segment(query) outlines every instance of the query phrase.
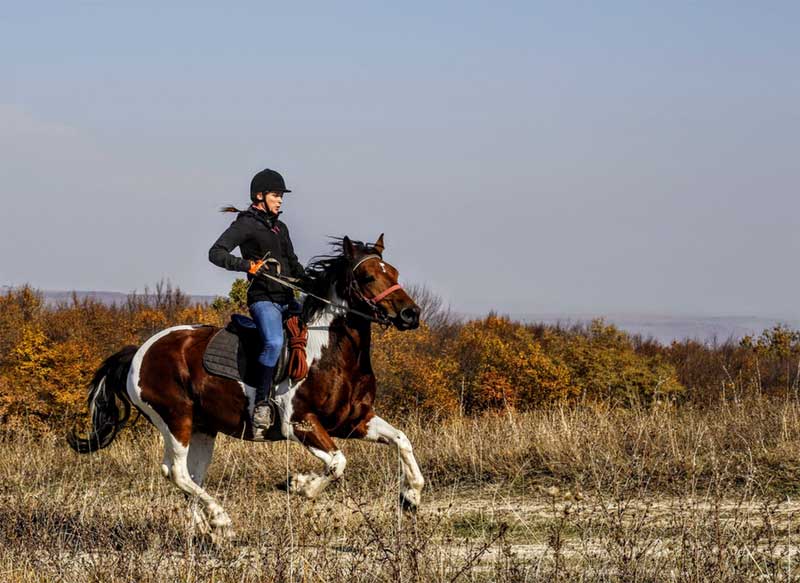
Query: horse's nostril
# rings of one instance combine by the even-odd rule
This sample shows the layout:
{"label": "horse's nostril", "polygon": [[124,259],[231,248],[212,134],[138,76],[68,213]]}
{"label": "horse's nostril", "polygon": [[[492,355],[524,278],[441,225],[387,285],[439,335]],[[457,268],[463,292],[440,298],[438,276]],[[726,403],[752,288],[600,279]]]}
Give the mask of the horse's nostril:
{"label": "horse's nostril", "polygon": [[400,313],[401,319],[405,322],[411,324],[417,323],[419,318],[419,309],[412,307],[404,308]]}

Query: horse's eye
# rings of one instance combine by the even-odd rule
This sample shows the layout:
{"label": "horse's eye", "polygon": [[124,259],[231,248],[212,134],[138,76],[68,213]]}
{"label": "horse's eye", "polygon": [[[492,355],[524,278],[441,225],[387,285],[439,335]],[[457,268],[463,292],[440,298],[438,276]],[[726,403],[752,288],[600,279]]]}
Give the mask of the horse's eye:
{"label": "horse's eye", "polygon": [[358,279],[358,282],[363,285],[363,284],[367,284],[375,280],[374,276],[369,275],[367,276],[362,276],[362,277]]}

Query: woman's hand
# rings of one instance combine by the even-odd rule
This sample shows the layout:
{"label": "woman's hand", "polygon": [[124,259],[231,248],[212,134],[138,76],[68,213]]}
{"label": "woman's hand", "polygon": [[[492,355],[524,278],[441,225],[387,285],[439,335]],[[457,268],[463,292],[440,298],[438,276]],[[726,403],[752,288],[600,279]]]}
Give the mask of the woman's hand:
{"label": "woman's hand", "polygon": [[263,260],[258,261],[250,261],[250,266],[248,271],[251,275],[255,275],[263,268],[268,271],[268,267]]}

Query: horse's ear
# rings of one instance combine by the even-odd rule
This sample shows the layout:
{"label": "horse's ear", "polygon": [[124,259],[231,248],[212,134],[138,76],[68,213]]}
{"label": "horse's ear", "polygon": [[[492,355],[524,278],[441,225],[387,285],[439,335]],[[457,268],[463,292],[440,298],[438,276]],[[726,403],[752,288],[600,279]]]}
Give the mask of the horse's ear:
{"label": "horse's ear", "polygon": [[376,251],[380,254],[382,254],[384,250],[384,243],[383,239],[384,235],[382,232],[381,234],[374,244],[373,246]]}
{"label": "horse's ear", "polygon": [[345,256],[350,259],[353,259],[355,255],[355,249],[352,242],[348,236],[344,236],[342,242],[342,248]]}

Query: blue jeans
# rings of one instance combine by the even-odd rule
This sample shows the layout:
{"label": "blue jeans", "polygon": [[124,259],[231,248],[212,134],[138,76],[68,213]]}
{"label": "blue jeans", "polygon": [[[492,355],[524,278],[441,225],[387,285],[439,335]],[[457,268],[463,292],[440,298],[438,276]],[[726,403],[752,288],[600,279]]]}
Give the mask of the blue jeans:
{"label": "blue jeans", "polygon": [[263,366],[270,367],[276,366],[283,343],[283,331],[282,316],[287,308],[287,304],[280,304],[267,301],[258,301],[249,306],[250,313],[257,327],[263,343],[263,348],[258,358],[259,363]]}

